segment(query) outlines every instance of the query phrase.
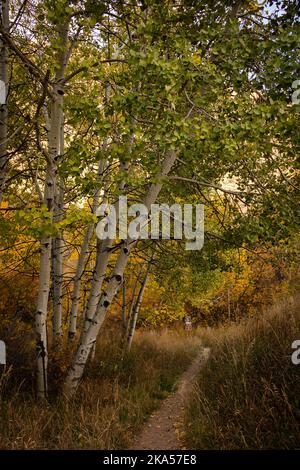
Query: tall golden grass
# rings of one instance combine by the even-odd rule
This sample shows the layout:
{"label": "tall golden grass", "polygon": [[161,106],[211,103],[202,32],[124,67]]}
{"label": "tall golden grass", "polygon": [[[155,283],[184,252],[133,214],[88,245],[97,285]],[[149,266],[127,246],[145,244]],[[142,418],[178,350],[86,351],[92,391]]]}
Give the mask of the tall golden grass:
{"label": "tall golden grass", "polygon": [[300,296],[286,300],[256,317],[236,325],[226,326],[211,330],[202,335],[203,341],[211,347],[211,356],[200,375],[191,397],[185,416],[185,428],[187,447],[194,449],[291,449],[300,447],[300,365],[294,365],[291,360],[292,349],[291,345],[293,341],[300,338]]}
{"label": "tall golden grass", "polygon": [[[160,399],[164,398],[174,387],[177,379],[186,368],[194,355],[199,349],[199,338],[187,336],[183,333],[160,332],[137,332],[131,352],[123,357],[121,337],[114,331],[108,331],[100,339],[95,360],[89,367],[78,394],[74,400],[67,402],[61,397],[51,399],[47,404],[35,402],[29,379],[27,393],[24,383],[18,386],[17,371],[12,371],[15,380],[9,381],[9,372],[1,377],[0,414],[0,449],[119,449],[128,448],[147,417],[159,405]],[[50,379],[57,380],[58,368],[53,367]],[[59,357],[60,369],[63,359]]]}

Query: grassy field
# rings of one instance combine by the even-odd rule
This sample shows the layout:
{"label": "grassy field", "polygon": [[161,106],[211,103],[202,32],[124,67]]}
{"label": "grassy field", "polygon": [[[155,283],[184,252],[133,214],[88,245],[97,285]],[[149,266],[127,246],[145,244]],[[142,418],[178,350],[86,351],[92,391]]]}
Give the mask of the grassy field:
{"label": "grassy field", "polygon": [[199,378],[186,411],[185,422],[185,432],[187,448],[196,449],[271,449],[282,448],[287,449],[300,448],[300,365],[294,365],[291,361],[292,350],[291,345],[294,340],[300,339],[300,297],[289,299],[257,317],[237,325],[225,326],[209,331],[203,335],[203,341],[211,347],[211,355]]}
{"label": "grassy field", "polygon": [[300,448],[300,367],[291,363],[292,342],[300,337],[300,298],[294,297],[254,318],[235,324],[198,332],[194,335],[167,331],[161,332],[137,332],[131,353],[124,357],[119,333],[114,329],[107,328],[98,345],[95,361],[89,365],[85,378],[75,399],[67,402],[57,394],[69,359],[58,354],[50,369],[51,394],[49,404],[36,403],[34,399],[34,377],[30,375],[32,355],[21,343],[15,352],[15,367],[0,377],[0,449],[124,449],[129,447],[149,415],[174,388],[178,378],[187,367],[202,345],[211,347],[210,358],[202,370],[193,391],[185,413],[185,447],[191,449],[229,449]]}
{"label": "grassy field", "polygon": [[[67,403],[62,399],[51,399],[49,404],[38,404],[34,402],[30,381],[18,385],[7,375],[2,376],[0,386],[0,449],[120,449],[127,448],[149,414],[158,407],[160,402],[173,388],[177,379],[186,368],[200,347],[199,338],[168,332],[156,333],[138,332],[130,354],[122,360],[122,350],[119,336],[113,331],[108,331],[99,343],[95,361],[89,368],[76,398]],[[52,368],[52,378],[60,375],[63,365],[60,357],[59,364]],[[24,396],[24,390],[27,386],[28,391]],[[26,369],[26,363],[21,366]]]}

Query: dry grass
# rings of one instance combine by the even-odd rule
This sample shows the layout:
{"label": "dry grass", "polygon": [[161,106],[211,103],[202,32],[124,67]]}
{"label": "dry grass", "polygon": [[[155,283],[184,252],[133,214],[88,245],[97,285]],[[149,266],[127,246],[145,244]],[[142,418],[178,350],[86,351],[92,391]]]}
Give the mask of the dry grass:
{"label": "dry grass", "polygon": [[136,337],[130,354],[122,360],[122,350],[119,337],[112,331],[99,343],[95,362],[90,366],[77,397],[68,403],[61,399],[56,399],[47,405],[36,404],[29,388],[29,392],[24,395],[24,384],[21,390],[14,386],[13,390],[4,384],[9,377],[2,377],[2,398],[0,402],[0,449],[121,449],[129,447],[133,437],[138,431],[146,418],[159,404],[160,399],[165,397],[173,388],[179,375],[184,371],[199,348],[199,338],[169,332],[157,333],[138,333]]}
{"label": "dry grass", "polygon": [[251,449],[280,448],[291,449],[300,447],[300,366],[293,365],[291,361],[291,344],[296,339],[300,339],[300,297],[290,299],[259,316],[238,325],[228,326],[209,331],[203,335],[204,342],[210,345],[212,352],[210,359],[203,370],[194,391],[186,413],[185,425],[187,446],[193,449]]}

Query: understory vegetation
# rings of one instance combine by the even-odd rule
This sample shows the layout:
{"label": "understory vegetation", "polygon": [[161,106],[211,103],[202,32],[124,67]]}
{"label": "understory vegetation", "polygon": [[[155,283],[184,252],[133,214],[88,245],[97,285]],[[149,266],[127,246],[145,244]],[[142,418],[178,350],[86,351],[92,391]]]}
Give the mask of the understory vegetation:
{"label": "understory vegetation", "polygon": [[[0,379],[0,449],[121,449],[129,447],[134,437],[150,414],[175,387],[177,379],[186,368],[200,347],[200,339],[196,336],[188,336],[183,333],[160,332],[138,333],[131,351],[122,361],[123,353],[120,336],[115,329],[110,329],[101,343],[101,348],[97,349],[95,360],[89,366],[85,378],[75,399],[68,402],[62,399],[52,399],[42,410],[40,404],[35,401],[32,385],[28,377],[21,383],[13,385],[13,370],[8,370]],[[23,369],[30,368],[30,363],[22,363]],[[50,376],[55,381],[58,368]]]}
{"label": "understory vegetation", "polygon": [[293,350],[291,346],[294,341],[300,338],[300,297],[296,296],[290,298],[255,317],[240,323],[221,327],[209,331],[203,337],[204,342],[211,347],[211,354],[199,377],[188,406],[185,418],[185,429],[188,448],[199,449],[288,449],[300,448],[300,365],[292,364],[291,357]]}
{"label": "understory vegetation", "polygon": [[300,2],[296,0],[1,0],[0,11],[0,449],[129,449],[147,417],[172,390],[196,353],[201,367],[201,346],[209,344],[212,356],[200,377],[186,415],[186,447],[233,448],[299,447],[299,370],[290,360],[292,340],[300,339],[299,289],[300,153],[299,115],[300,111]]}

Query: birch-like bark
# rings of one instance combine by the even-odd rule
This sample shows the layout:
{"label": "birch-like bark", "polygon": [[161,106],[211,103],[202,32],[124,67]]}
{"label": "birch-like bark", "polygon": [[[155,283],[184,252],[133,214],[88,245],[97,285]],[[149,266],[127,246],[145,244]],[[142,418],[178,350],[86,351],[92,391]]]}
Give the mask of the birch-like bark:
{"label": "birch-like bark", "polygon": [[130,327],[129,332],[127,339],[127,350],[130,351],[134,335],[136,329],[136,325],[138,317],[139,312],[141,305],[144,293],[147,283],[149,276],[151,264],[149,261],[145,275],[138,294],[137,301],[136,301],[133,313],[132,320]]}
{"label": "birch-like bark", "polygon": [[[70,18],[67,18],[58,28],[58,36],[60,41],[57,60],[58,67],[55,76],[55,90],[57,94],[57,123],[60,127],[54,131],[58,132],[58,136],[55,160],[59,160],[59,156],[62,157],[65,151],[64,132],[64,112],[63,108],[64,102],[64,92],[62,84],[64,77],[67,64],[70,54],[68,50],[68,34]],[[62,310],[63,288],[63,260],[64,240],[61,232],[53,241],[52,252],[53,274],[53,338],[56,343],[62,338]],[[54,222],[62,221],[64,209],[64,183],[62,178],[55,189],[54,206]]]}
{"label": "birch-like bark", "polygon": [[[47,384],[47,365],[48,361],[47,344],[47,316],[51,269],[51,255],[52,241],[51,236],[46,234],[42,237],[40,249],[40,269],[37,308],[35,319],[36,339],[37,373],[37,394],[38,398],[45,399],[47,396],[48,385]],[[58,107],[58,95],[53,95],[52,99],[48,149],[48,157],[46,173],[44,196],[44,204],[47,206],[49,213],[53,215],[56,178],[56,158],[58,153],[60,125]]]}
{"label": "birch-like bark", "polygon": [[[8,113],[7,99],[8,91],[8,56],[9,58],[8,48],[4,40],[0,40],[0,52],[1,56],[0,61],[1,61],[0,66],[1,77],[0,78],[2,82],[1,87],[1,95],[2,101],[0,104],[0,204],[2,200],[7,171],[8,156],[7,153],[7,135]],[[8,33],[9,31],[9,0],[1,0],[1,26],[4,31]]]}
{"label": "birch-like bark", "polygon": [[[88,330],[96,312],[99,301],[102,291],[103,282],[105,278],[106,272],[108,265],[114,240],[112,239],[107,239],[105,240],[97,240],[96,267],[93,274],[92,287],[85,315],[84,323],[81,334],[84,336]],[[120,172],[125,176],[129,168],[128,162],[120,161]],[[90,358],[92,362],[94,360],[96,351],[96,340],[91,347]],[[125,184],[126,178],[121,181],[119,188],[120,192],[125,189]],[[119,200],[116,201],[115,206],[116,215],[118,220],[119,206]]]}
{"label": "birch-like bark", "polygon": [[[96,342],[97,336],[105,318],[107,312],[115,296],[123,281],[123,276],[132,248],[136,245],[137,241],[129,238],[122,245],[115,267],[108,283],[98,303],[94,317],[91,319],[89,328],[83,334],[75,356],[66,378],[64,385],[64,392],[66,396],[72,396],[75,392],[80,382],[91,350],[93,346]],[[156,200],[162,188],[162,183],[158,182],[151,185],[145,198],[144,203],[150,212],[152,205]],[[172,150],[167,153],[161,171],[157,176],[159,177],[168,175],[176,160],[177,152]]]}
{"label": "birch-like bark", "polygon": [[132,293],[128,315],[127,323],[126,334],[124,339],[126,340],[129,334],[130,326],[132,322],[132,318],[135,304],[135,298],[138,285],[142,273],[142,269],[140,269],[135,281]]}
{"label": "birch-like bark", "polygon": [[84,271],[86,261],[89,251],[89,245],[93,232],[94,228],[94,224],[89,224],[87,229],[80,249],[80,253],[78,258],[74,280],[70,318],[69,328],[68,335],[69,340],[73,340],[76,336],[77,324],[78,313],[80,300],[81,281]]}
{"label": "birch-like bark", "polygon": [[[95,315],[101,294],[102,290],[103,282],[105,278],[108,264],[109,261],[114,240],[109,238],[105,240],[97,240],[96,266],[94,270],[91,289],[87,307],[85,315],[85,319],[82,331],[82,337],[86,334]],[[120,172],[125,176],[128,171],[129,163],[121,161],[120,164]],[[119,191],[122,192],[125,188],[126,182],[126,178],[124,178],[119,185]],[[116,201],[115,206],[116,215],[118,216],[119,210],[119,200]]]}
{"label": "birch-like bark", "polygon": [[[94,317],[98,305],[102,290],[103,282],[104,281],[111,253],[111,249],[115,240],[108,238],[101,241],[97,240],[96,264],[94,269],[91,289],[87,307],[85,313],[85,318],[81,334],[81,338],[86,334]],[[119,172],[122,177],[121,181],[119,184],[119,192],[122,194],[126,186],[127,175],[129,170],[129,161],[120,160]],[[116,224],[118,220],[119,208],[119,200],[117,200],[115,204]],[[133,138],[131,136],[128,141],[128,155],[131,153],[132,149]],[[92,350],[95,352],[95,343]]]}
{"label": "birch-like bark", "polygon": [[[76,335],[79,306],[80,300],[81,282],[85,267],[85,265],[89,252],[89,247],[92,236],[94,231],[95,226],[94,222],[88,225],[81,247],[80,252],[77,263],[72,295],[72,299],[70,319],[68,335],[69,339],[72,340],[74,339]],[[101,185],[95,190],[93,198],[92,207],[92,213],[95,214],[99,203]],[[102,177],[106,166],[105,160],[100,160],[98,168],[98,175],[101,179],[101,184],[103,181]]]}
{"label": "birch-like bark", "polygon": [[[53,338],[56,343],[62,338],[62,311],[63,289],[63,259],[64,241],[62,233],[60,233],[53,239],[52,256],[53,282]],[[57,186],[54,202],[54,222],[57,223],[62,220],[64,211],[64,180],[61,178]],[[59,151],[61,157],[64,153],[64,128],[63,109],[62,111],[61,120],[62,118],[60,133],[60,147]]]}
{"label": "birch-like bark", "polygon": [[[68,334],[69,340],[73,340],[76,336],[78,313],[79,309],[81,285],[81,281],[84,271],[86,261],[89,251],[89,246],[94,230],[95,224],[93,223],[88,225],[81,247],[76,269],[73,288],[71,310],[69,328]],[[95,190],[93,197],[92,212],[95,215],[99,202],[101,187],[103,184],[103,174],[106,168],[106,161],[102,159],[99,161],[98,172],[98,176],[100,179],[99,185]],[[106,105],[109,103],[111,90],[110,84],[107,84],[105,92],[105,101]],[[97,244],[97,258],[95,271],[97,270],[98,254],[99,247]],[[107,144],[105,140],[103,147],[106,148]],[[104,197],[106,192],[106,188],[104,188]]]}
{"label": "birch-like bark", "polygon": [[[56,189],[57,169],[57,159],[59,154],[61,135],[61,127],[63,123],[63,91],[61,83],[67,62],[68,56],[67,52],[68,30],[70,17],[58,29],[58,35],[61,41],[61,46],[57,54],[57,69],[51,95],[50,112],[48,135],[48,152],[46,152],[47,162],[44,195],[44,203],[47,207],[50,215],[53,219]],[[37,378],[37,394],[38,398],[43,399],[47,398],[48,387],[47,380],[48,351],[47,338],[47,319],[51,272],[52,239],[51,235],[45,234],[42,238],[40,248],[40,270],[38,294],[37,307],[35,318],[36,342]]]}
{"label": "birch-like bark", "polygon": [[[101,274],[105,261],[108,265],[108,257],[101,257],[103,247],[107,247],[107,254],[109,257],[109,252],[108,248],[111,246],[109,242],[106,246],[104,242],[97,239],[96,263],[96,267],[93,274],[92,287],[87,308],[84,314],[83,327],[81,333],[82,335],[89,324],[89,315],[93,315],[93,303],[96,298],[98,298],[98,290],[100,295],[103,281]],[[90,358],[92,362],[95,358],[96,348],[96,343],[94,343],[91,351]],[[104,187],[104,195],[103,202],[107,202],[106,198],[108,187]],[[94,210],[96,211],[98,204],[96,204]],[[98,203],[99,201],[99,194],[98,196]]]}

